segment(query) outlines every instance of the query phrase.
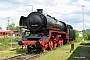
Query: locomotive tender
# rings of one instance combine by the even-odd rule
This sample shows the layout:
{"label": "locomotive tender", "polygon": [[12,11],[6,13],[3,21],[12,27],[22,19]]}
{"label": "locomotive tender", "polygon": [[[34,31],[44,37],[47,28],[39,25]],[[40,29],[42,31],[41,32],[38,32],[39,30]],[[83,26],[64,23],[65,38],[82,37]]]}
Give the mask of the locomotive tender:
{"label": "locomotive tender", "polygon": [[[37,12],[31,12],[27,17],[21,16],[19,23],[20,27],[27,29],[27,31],[26,29],[22,37],[21,41],[18,42],[20,46],[21,45],[27,45],[27,49],[29,53],[30,52],[34,49],[38,49],[36,50],[40,49],[44,52],[48,47],[51,51],[54,47],[55,48],[58,46],[62,46],[64,44],[68,44],[74,42],[75,36],[75,31],[74,31],[72,26],[65,23],[66,22],[60,21],[58,20],[53,17],[50,17],[52,16],[45,14],[47,15],[43,14],[43,9],[37,9]],[[28,32],[28,36],[27,34]]]}

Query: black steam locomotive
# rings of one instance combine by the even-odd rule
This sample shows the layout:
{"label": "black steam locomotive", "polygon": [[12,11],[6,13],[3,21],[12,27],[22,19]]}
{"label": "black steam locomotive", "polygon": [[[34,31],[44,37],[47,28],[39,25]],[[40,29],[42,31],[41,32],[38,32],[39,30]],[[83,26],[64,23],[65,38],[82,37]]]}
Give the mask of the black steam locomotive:
{"label": "black steam locomotive", "polygon": [[[23,40],[19,41],[19,45],[27,45],[28,51],[29,53],[32,49],[36,49],[41,48],[42,50],[43,51],[44,51],[48,48],[51,50],[57,46],[59,45],[60,46],[67,43],[72,43],[74,41],[75,37],[75,31],[74,31],[72,26],[65,23],[65,22],[57,20],[57,19],[54,18],[56,17],[50,17],[52,16],[43,14],[43,10],[41,9],[37,9],[37,12],[31,12],[27,17],[21,16],[19,23],[20,27],[27,29],[24,33],[22,37],[22,39]],[[26,32],[30,32],[31,33],[27,36],[26,37]]]}

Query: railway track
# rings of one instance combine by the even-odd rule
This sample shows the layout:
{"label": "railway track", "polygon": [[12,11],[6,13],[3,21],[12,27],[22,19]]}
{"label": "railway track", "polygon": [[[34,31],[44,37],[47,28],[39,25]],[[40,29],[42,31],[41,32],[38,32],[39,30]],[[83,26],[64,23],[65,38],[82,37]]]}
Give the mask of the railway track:
{"label": "railway track", "polygon": [[20,54],[9,58],[2,59],[5,60],[32,60],[39,57],[41,55],[37,54],[33,55],[24,54]]}

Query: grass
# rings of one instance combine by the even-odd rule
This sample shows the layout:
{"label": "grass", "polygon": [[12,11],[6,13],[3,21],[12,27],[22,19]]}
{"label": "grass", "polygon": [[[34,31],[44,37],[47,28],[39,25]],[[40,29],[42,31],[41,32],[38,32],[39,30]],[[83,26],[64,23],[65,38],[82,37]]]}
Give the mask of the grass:
{"label": "grass", "polygon": [[5,57],[9,57],[16,54],[16,51],[12,51],[6,50],[7,51],[0,52],[0,60]]}
{"label": "grass", "polygon": [[[19,41],[21,37],[16,36],[18,37],[13,37],[11,38],[6,36],[2,38],[0,38],[0,50],[8,50],[6,49],[10,48],[10,44],[8,43],[11,43],[12,40],[12,43],[18,43],[18,41]],[[13,47],[15,47],[14,45]]]}
{"label": "grass", "polygon": [[[21,37],[15,37],[11,38],[6,36],[4,38],[0,38],[0,60],[6,57],[8,57],[18,54],[25,53],[26,51],[26,49],[21,50],[19,49],[11,51],[12,48],[20,48],[20,46],[18,44],[18,39],[19,41]],[[12,43],[12,47],[11,45],[10,42],[11,44],[11,39],[13,44]]]}
{"label": "grass", "polygon": [[[83,47],[78,45],[82,42],[75,42],[74,45],[74,51],[72,52],[70,52],[71,48],[71,44],[67,44],[61,47],[58,47],[54,49],[53,50],[48,52],[47,50],[46,53],[42,54],[44,53],[40,53],[40,57],[36,60],[79,60],[74,58],[76,56],[80,56],[80,53],[83,48],[81,48]],[[17,54],[26,53],[27,52],[25,48],[25,50],[19,49],[12,51],[9,50],[10,46],[6,48],[7,50],[0,52],[0,60],[3,58],[12,56]],[[15,45],[14,47],[13,45],[13,49],[15,47],[19,47],[19,45]],[[0,46],[0,49],[2,47],[3,49],[3,46]],[[83,43],[84,45],[87,41],[84,43]],[[90,59],[90,57],[87,58]],[[1,42],[2,42],[2,41],[1,40]],[[89,52],[90,54],[90,51]]]}
{"label": "grass", "polygon": [[16,43],[18,42],[12,42],[16,44],[12,44],[12,47],[11,44],[7,44],[5,45],[6,44],[1,44],[0,47],[1,51],[5,50],[9,50],[11,48],[16,48],[21,47]]}
{"label": "grass", "polygon": [[[71,52],[70,53],[71,47],[70,43],[68,46],[68,44],[63,46],[59,48],[59,47],[49,52],[47,52],[43,54],[42,53],[38,59],[39,60],[80,60],[82,58],[79,58],[81,53],[84,48],[85,50],[84,46],[90,46],[90,42],[89,44],[88,41],[83,41],[85,42],[75,42],[74,45],[74,50],[75,51]],[[87,60],[90,60],[90,49],[88,52],[89,56],[88,55]]]}
{"label": "grass", "polygon": [[90,48],[88,52],[89,53],[89,57],[86,59],[90,60]]}
{"label": "grass", "polygon": [[15,50],[12,51],[10,50],[1,51],[0,54],[0,60],[4,58],[10,57],[18,54],[25,53],[26,53],[27,50],[25,49],[19,49]]}
{"label": "grass", "polygon": [[[69,44],[67,44],[61,47],[58,47],[54,49],[53,50],[48,52],[47,50],[46,53],[43,54],[42,52],[39,59],[38,57],[38,60],[67,60],[69,57],[73,52],[70,53],[71,47],[71,45]],[[13,51],[7,50],[0,52],[0,60],[3,58],[13,56],[17,54],[26,53],[28,51],[25,49],[26,50],[18,49]],[[77,47],[80,43],[81,42],[76,42],[75,44],[74,42],[75,48],[76,50]],[[77,55],[74,55],[70,57],[76,56]],[[78,50],[77,54],[79,52]],[[72,59],[71,57],[70,59]]]}
{"label": "grass", "polygon": [[[89,51],[88,52],[89,56],[88,56],[87,60],[90,60],[90,48],[89,46]],[[88,45],[90,46],[90,42],[89,44],[87,42],[87,46]]]}
{"label": "grass", "polygon": [[84,47],[81,46],[77,47],[73,53],[69,56],[67,60],[79,60],[76,58],[80,57],[80,52],[81,52],[83,48]]}
{"label": "grass", "polygon": [[[74,48],[75,50],[74,51],[76,51],[76,53],[75,52],[72,52],[70,53],[70,50],[71,50],[71,45],[70,44],[69,45],[68,44],[61,47],[60,48],[59,47],[49,52],[45,53],[45,54],[41,54],[40,58],[38,58],[38,60],[67,60],[68,59],[68,60],[73,60],[73,56],[78,56],[78,53],[81,51],[81,49],[78,50],[76,50],[80,43],[80,42],[75,42],[74,45],[75,48]],[[73,53],[74,53],[74,54]],[[73,55],[72,54],[73,54]]]}

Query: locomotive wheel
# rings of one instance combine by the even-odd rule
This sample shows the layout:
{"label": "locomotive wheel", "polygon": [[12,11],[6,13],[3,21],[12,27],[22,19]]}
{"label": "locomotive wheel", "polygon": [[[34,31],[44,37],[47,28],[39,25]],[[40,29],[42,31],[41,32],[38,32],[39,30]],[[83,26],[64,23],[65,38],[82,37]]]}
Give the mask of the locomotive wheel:
{"label": "locomotive wheel", "polygon": [[46,48],[44,47],[42,47],[42,52],[45,52]]}
{"label": "locomotive wheel", "polygon": [[40,53],[41,52],[41,48],[37,48],[37,53]]}
{"label": "locomotive wheel", "polygon": [[58,46],[59,47],[61,47],[61,41],[59,39]]}
{"label": "locomotive wheel", "polygon": [[55,49],[57,45],[56,43],[53,44],[54,46]]}
{"label": "locomotive wheel", "polygon": [[49,43],[49,49],[52,50],[53,48],[53,42],[51,40]]}
{"label": "locomotive wheel", "polygon": [[63,39],[61,44],[62,46],[63,44]]}
{"label": "locomotive wheel", "polygon": [[28,53],[31,53],[31,47],[27,46],[27,49]]}

